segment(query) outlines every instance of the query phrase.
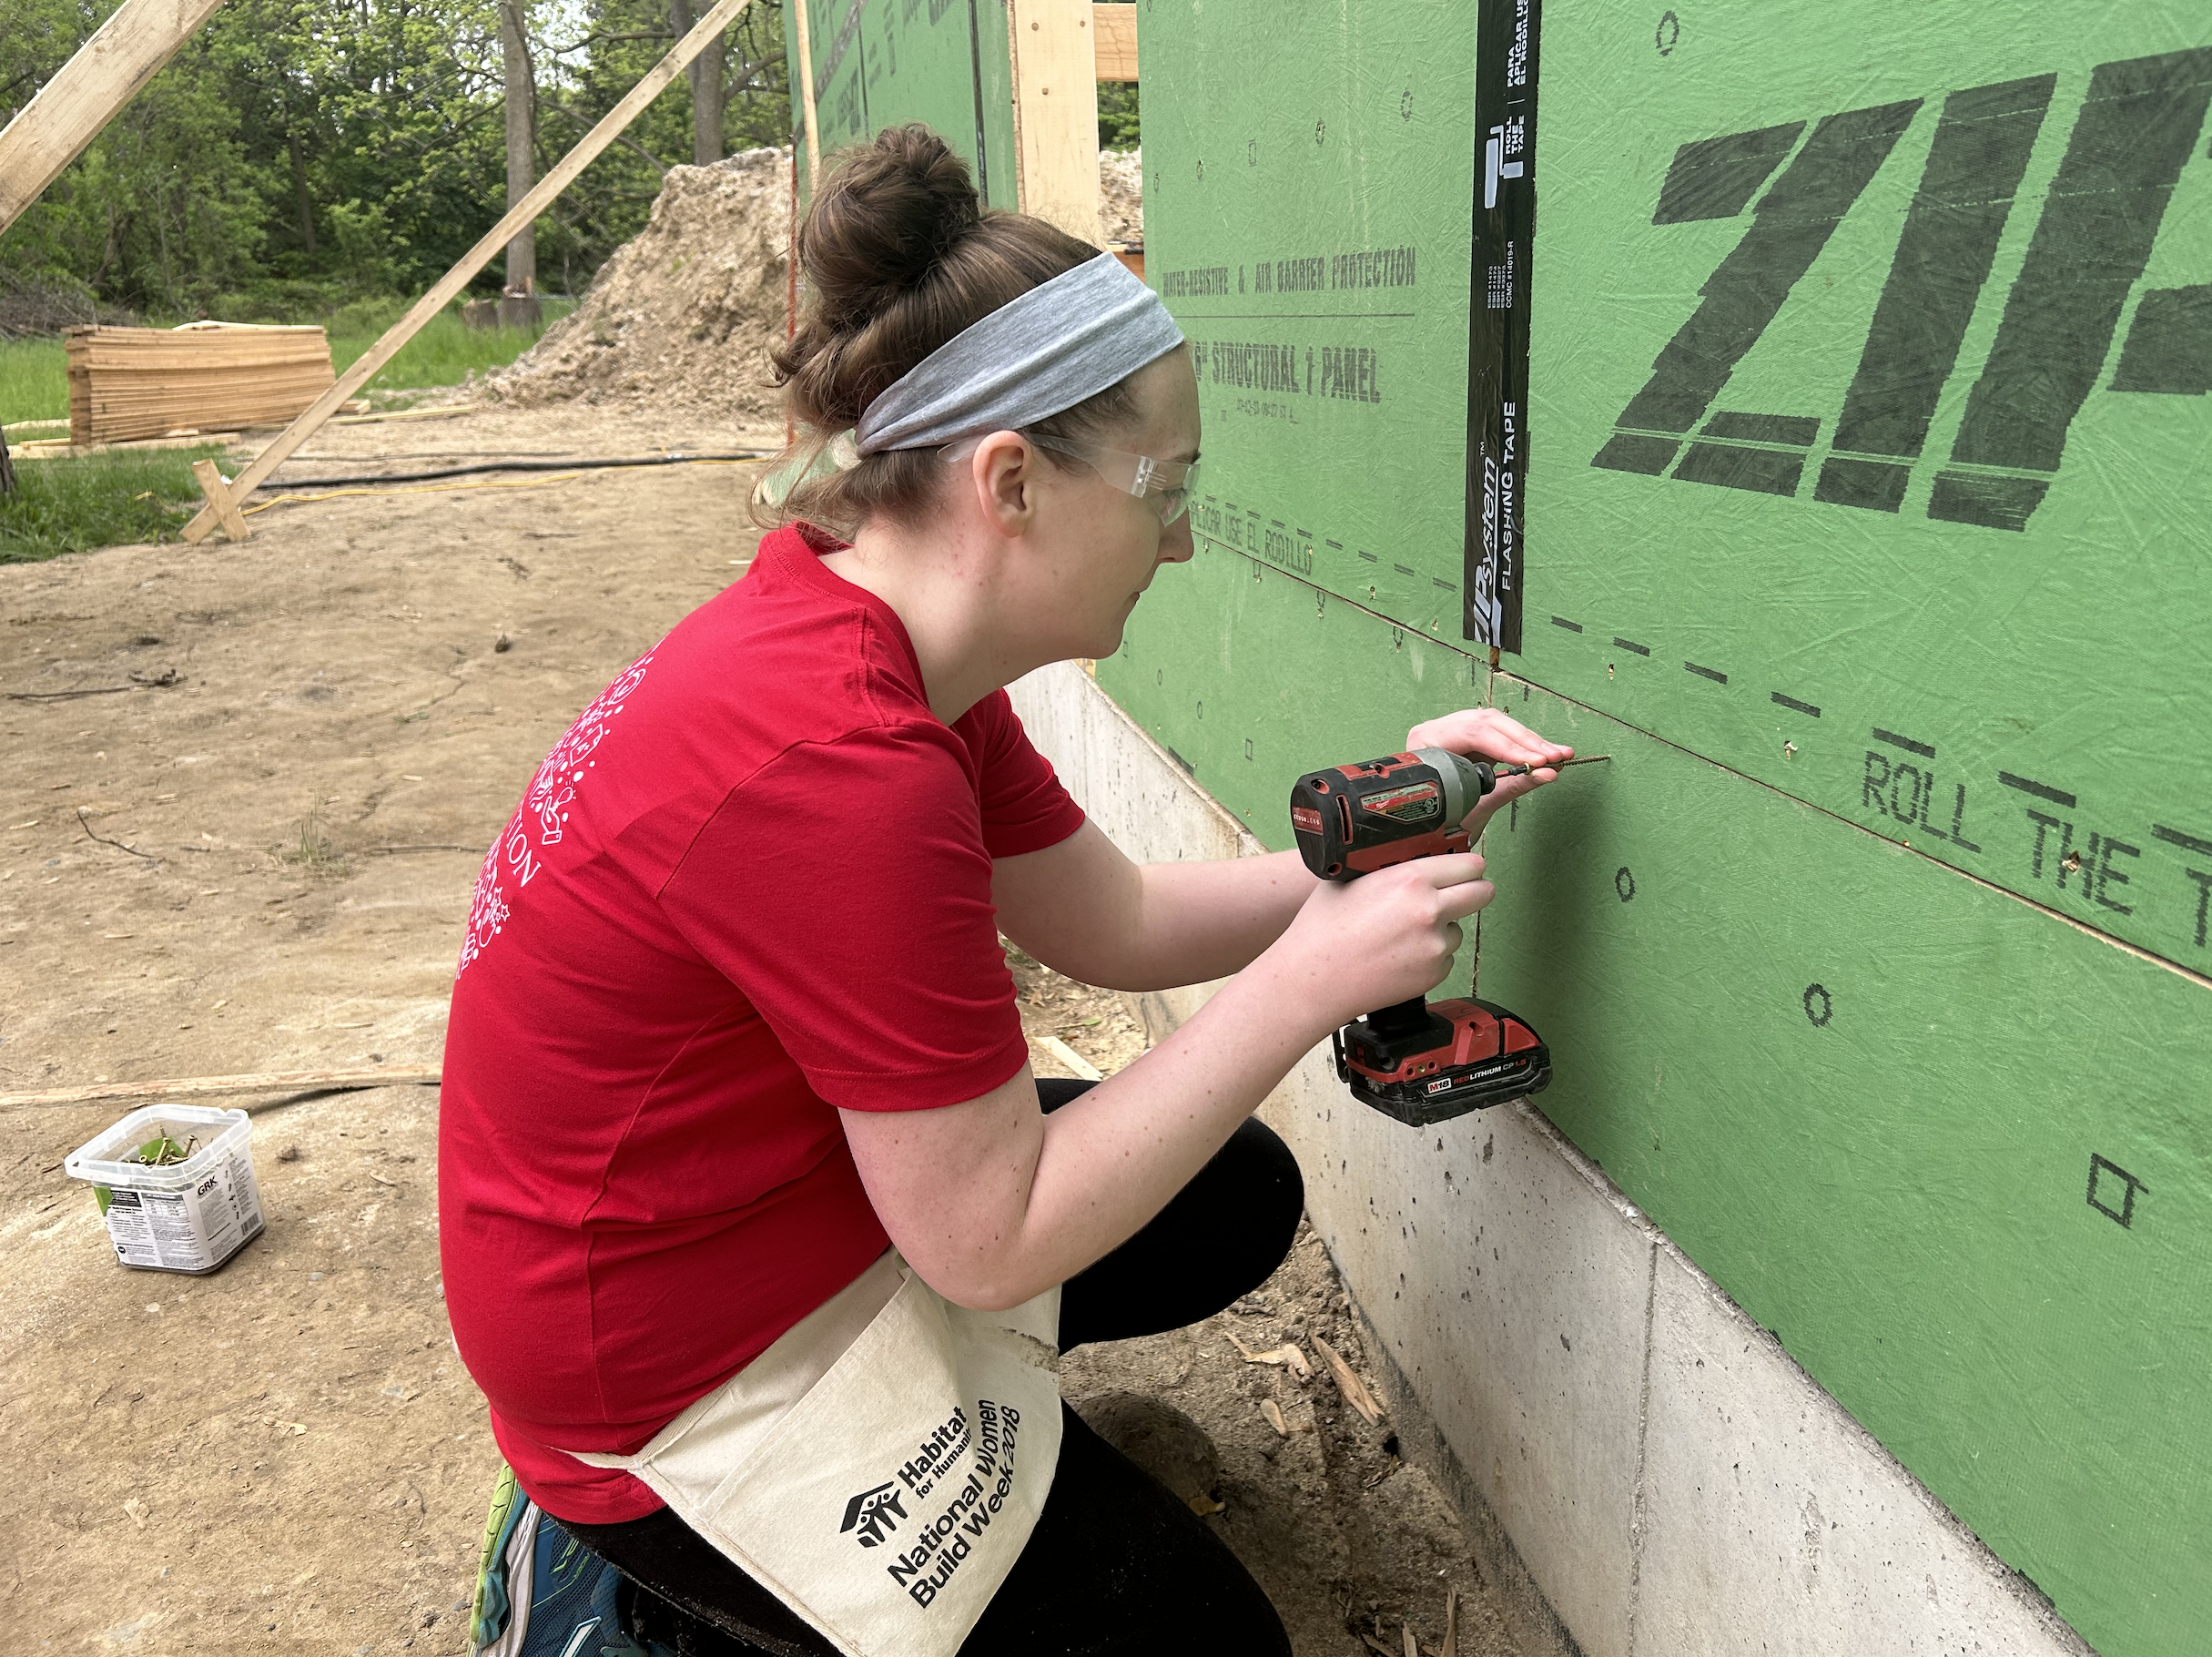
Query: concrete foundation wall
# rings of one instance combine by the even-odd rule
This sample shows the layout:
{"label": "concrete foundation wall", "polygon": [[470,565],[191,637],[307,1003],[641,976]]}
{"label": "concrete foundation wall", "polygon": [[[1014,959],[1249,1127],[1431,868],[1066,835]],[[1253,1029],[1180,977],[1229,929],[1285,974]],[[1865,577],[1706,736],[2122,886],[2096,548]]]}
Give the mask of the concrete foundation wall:
{"label": "concrete foundation wall", "polygon": [[[1999,1561],[1527,1103],[1513,1103],[1426,1130],[1409,1130],[1355,1104],[1317,1050],[1284,1083],[1263,1113],[1298,1153],[1312,1213],[1382,1354],[1403,1444],[1441,1478],[1466,1514],[1483,1570],[1507,1587],[1527,1649],[1617,1657],[1665,1653],[2082,1652],[2088,1650],[2026,1581]],[[1064,663],[1018,683],[1012,696],[1031,736],[1099,825],[1139,862],[1234,856],[1262,849],[1081,671]],[[1155,1030],[1190,1015],[1210,991],[1198,986],[1144,999]]]}

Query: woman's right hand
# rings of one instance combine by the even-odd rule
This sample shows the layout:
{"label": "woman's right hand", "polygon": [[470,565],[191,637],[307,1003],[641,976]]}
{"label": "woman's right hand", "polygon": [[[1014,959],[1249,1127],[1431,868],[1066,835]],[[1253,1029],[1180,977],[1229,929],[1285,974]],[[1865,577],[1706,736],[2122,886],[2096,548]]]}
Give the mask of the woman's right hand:
{"label": "woman's right hand", "polygon": [[1261,959],[1323,1029],[1333,1029],[1377,1009],[1426,994],[1448,977],[1464,936],[1458,922],[1488,904],[1496,894],[1480,854],[1471,852],[1416,859],[1347,882],[1319,882],[1290,926]]}

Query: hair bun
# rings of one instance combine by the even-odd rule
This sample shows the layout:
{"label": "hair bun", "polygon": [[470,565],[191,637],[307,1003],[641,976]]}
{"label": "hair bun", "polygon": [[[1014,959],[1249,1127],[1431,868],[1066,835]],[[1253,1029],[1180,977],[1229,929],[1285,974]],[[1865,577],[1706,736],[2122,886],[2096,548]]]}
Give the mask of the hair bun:
{"label": "hair bun", "polygon": [[885,128],[868,147],[853,152],[839,167],[808,212],[800,237],[800,261],[828,317],[839,320],[874,315],[898,293],[917,286],[981,218],[981,206],[966,164],[928,127],[917,124]]}
{"label": "hair bun", "polygon": [[[798,260],[810,292],[792,331],[768,351],[790,416],[806,435],[793,454],[810,464],[830,436],[855,426],[873,400],[960,331],[1022,294],[1099,256],[1098,249],[1039,218],[982,208],[966,164],[936,135],[918,124],[886,129],[870,144],[845,151],[822,180],[798,236]],[[928,452],[904,451],[873,454],[827,477],[801,482],[778,505],[762,508],[764,524],[787,513],[847,532],[878,512],[916,513],[935,498],[950,472]],[[1133,418],[1125,391],[1112,387],[1060,416],[1049,430],[1073,438]]]}

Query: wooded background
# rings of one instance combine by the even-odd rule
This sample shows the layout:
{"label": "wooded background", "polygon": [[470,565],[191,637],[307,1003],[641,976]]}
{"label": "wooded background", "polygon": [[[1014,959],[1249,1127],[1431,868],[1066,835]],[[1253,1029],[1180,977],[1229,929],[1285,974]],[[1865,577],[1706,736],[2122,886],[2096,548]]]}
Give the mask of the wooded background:
{"label": "wooded background", "polygon": [[[506,201],[507,158],[501,0],[230,0],[0,240],[0,335],[47,331],[70,322],[208,316],[256,320],[325,320],[347,306],[417,293],[450,267],[499,216]],[[674,85],[537,224],[538,288],[578,293],[605,258],[642,226],[667,167],[786,140],[788,99],[779,7],[749,6],[698,75]],[[695,0],[509,0],[527,40],[535,107],[529,144],[542,174],[663,55],[705,6]],[[11,119],[114,9],[111,0],[9,0],[0,10],[0,122]],[[495,263],[478,286],[496,292],[503,271]]]}

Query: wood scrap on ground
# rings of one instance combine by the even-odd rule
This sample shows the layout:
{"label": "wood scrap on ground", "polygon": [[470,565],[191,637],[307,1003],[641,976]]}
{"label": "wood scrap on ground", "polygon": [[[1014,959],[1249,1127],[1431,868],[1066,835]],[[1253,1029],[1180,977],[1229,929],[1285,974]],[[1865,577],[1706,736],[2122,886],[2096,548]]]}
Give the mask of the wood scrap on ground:
{"label": "wood scrap on ground", "polygon": [[1313,1339],[1327,1363],[1344,1398],[1371,1424],[1379,1422],[1384,1413],[1382,1407],[1346,1361],[1328,1341],[1316,1333]]}
{"label": "wood scrap on ground", "polygon": [[219,524],[235,542],[245,539],[246,529],[235,498],[231,494],[228,484],[214,461],[204,459],[193,463],[191,469],[207,500],[217,513]]}
{"label": "wood scrap on ground", "polygon": [[1255,1350],[1242,1340],[1233,1331],[1223,1329],[1225,1337],[1247,1363],[1285,1367],[1301,1381],[1310,1380],[1314,1373],[1309,1361],[1295,1342],[1286,1341],[1277,1347],[1265,1351]]}
{"label": "wood scrap on ground", "polygon": [[1101,1072],[1059,1037],[1047,1035],[1037,1038],[1039,1043],[1080,1080],[1094,1082],[1102,1079]]}
{"label": "wood scrap on ground", "polygon": [[66,1106],[124,1101],[155,1102],[250,1093],[347,1090],[392,1086],[438,1084],[441,1073],[437,1070],[405,1070],[379,1066],[91,1084],[73,1088],[0,1094],[0,1111]]}
{"label": "wood scrap on ground", "polygon": [[241,432],[185,429],[171,436],[78,445],[66,437],[24,442],[15,449],[16,457],[23,461],[79,459],[113,452],[141,452],[233,444],[244,435]]}

